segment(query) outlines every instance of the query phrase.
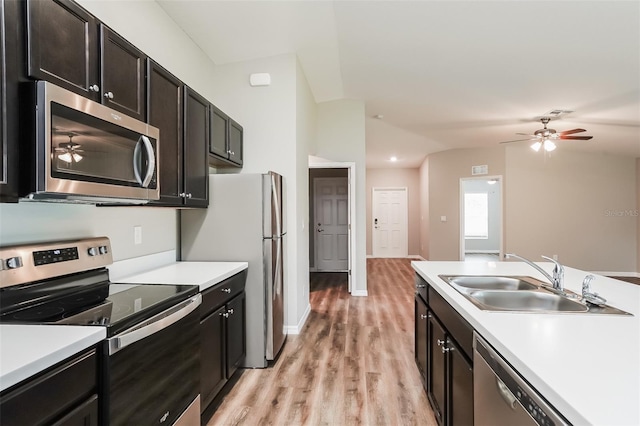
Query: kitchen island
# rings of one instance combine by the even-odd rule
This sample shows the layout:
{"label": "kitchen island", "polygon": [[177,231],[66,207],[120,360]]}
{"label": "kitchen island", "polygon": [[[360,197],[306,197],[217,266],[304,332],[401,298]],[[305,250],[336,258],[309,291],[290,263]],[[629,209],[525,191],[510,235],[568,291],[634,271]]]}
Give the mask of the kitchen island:
{"label": "kitchen island", "polygon": [[[442,279],[438,275],[501,275],[528,276],[547,282],[542,274],[523,262],[442,262],[414,261],[411,266],[440,295],[534,387],[568,420],[575,425],[591,424],[600,425],[640,425],[640,287],[597,275],[591,288],[607,299],[607,304],[634,314],[630,316],[586,314],[582,313],[518,313],[482,311]],[[582,280],[589,273],[565,267],[565,288],[580,294]],[[553,263],[538,263],[545,270],[551,272]]]}

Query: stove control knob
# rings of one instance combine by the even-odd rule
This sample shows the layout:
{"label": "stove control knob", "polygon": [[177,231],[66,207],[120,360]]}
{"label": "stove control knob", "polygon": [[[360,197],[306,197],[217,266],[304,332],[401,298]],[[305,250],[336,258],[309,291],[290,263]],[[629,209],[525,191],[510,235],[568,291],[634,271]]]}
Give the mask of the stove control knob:
{"label": "stove control knob", "polygon": [[15,269],[19,268],[23,266],[23,263],[21,257],[17,256],[19,257],[14,257],[7,259],[6,264],[7,268],[10,269]]}
{"label": "stove control knob", "polygon": [[108,249],[107,246],[100,246],[99,249],[99,253],[104,255],[108,253]]}
{"label": "stove control knob", "polygon": [[90,247],[88,250],[88,255],[93,257],[99,254],[98,247]]}

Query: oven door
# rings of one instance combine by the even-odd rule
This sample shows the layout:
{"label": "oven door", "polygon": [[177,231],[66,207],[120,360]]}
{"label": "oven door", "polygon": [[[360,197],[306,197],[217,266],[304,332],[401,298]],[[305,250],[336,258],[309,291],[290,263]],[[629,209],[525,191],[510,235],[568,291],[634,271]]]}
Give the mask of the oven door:
{"label": "oven door", "polygon": [[103,347],[103,383],[101,395],[101,417],[103,425],[171,425],[177,422],[183,413],[195,411],[194,406],[199,410],[199,381],[200,361],[199,324],[201,295],[199,294],[107,340]]}
{"label": "oven door", "polygon": [[63,198],[70,199],[108,198],[146,201],[159,198],[158,171],[158,155],[159,133],[158,129],[47,82],[41,81],[36,83],[37,91],[37,118],[36,153],[38,173],[35,192],[31,197],[36,199],[51,198]]}

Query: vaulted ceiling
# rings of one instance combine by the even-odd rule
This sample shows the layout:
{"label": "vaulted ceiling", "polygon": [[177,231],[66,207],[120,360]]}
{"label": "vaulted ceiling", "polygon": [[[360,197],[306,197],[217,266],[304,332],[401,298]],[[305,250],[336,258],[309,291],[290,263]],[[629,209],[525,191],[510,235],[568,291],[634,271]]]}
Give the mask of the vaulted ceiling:
{"label": "vaulted ceiling", "polygon": [[[571,110],[548,125],[560,131],[580,127],[594,138],[589,141],[560,141],[557,149],[583,149],[601,153],[640,157],[640,1],[547,1],[368,1],[271,1],[155,0],[217,65],[289,53],[296,53],[317,102],[346,98],[364,100],[366,111],[367,167],[417,167],[428,153],[454,148],[498,146],[498,142],[523,138],[515,133],[531,133],[542,127],[538,118],[555,109]],[[398,157],[396,164],[388,161],[392,155]]]}

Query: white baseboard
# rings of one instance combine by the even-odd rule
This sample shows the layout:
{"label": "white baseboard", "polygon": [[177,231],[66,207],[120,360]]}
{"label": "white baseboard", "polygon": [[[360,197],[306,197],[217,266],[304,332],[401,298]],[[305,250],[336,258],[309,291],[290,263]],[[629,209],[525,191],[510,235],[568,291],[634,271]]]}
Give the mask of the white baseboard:
{"label": "white baseboard", "polygon": [[367,297],[368,295],[368,290],[352,290],[351,295],[357,297]]}
{"label": "white baseboard", "polygon": [[418,260],[425,261],[427,260],[420,255],[411,255],[409,256],[408,257],[408,258]]}
{"label": "white baseboard", "polygon": [[640,278],[640,273],[638,272],[625,272],[603,271],[590,271],[591,273],[605,276],[609,276],[626,277]]}
{"label": "white baseboard", "polygon": [[498,250],[465,250],[465,253],[472,254],[498,254],[501,252]]}
{"label": "white baseboard", "polygon": [[288,335],[299,335],[304,326],[309,316],[311,311],[311,307],[310,304],[308,304],[300,320],[297,325],[291,326],[285,326],[285,333]]}

